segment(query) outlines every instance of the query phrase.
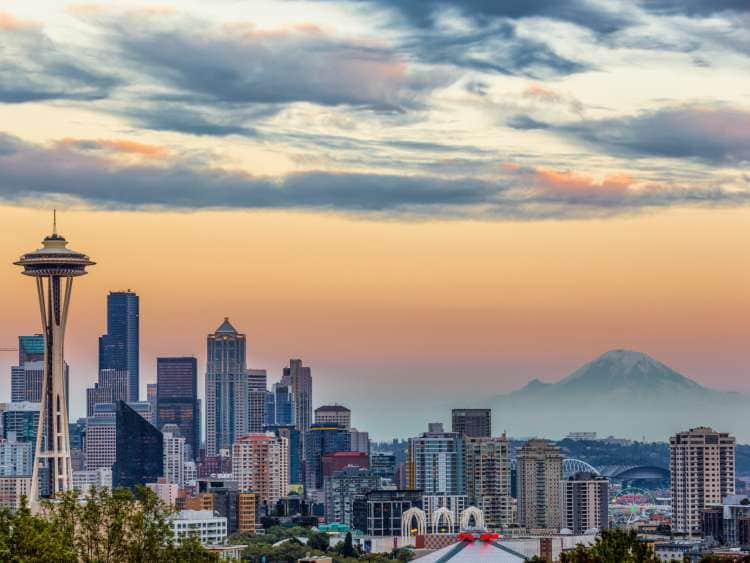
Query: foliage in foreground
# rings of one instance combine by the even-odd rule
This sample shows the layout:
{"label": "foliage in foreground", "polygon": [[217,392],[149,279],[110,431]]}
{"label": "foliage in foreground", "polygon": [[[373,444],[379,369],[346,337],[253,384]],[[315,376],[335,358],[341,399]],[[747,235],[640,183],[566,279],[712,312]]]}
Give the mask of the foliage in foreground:
{"label": "foliage in foreground", "polygon": [[218,557],[204,549],[195,537],[175,545],[167,519],[171,511],[162,504],[151,490],[143,487],[133,492],[125,489],[90,491],[82,503],[74,492],[62,495],[53,502],[46,501],[40,514],[32,514],[24,501],[16,513],[5,510],[0,511],[0,561],[17,563],[68,562],[99,563],[139,563],[145,561],[157,563],[218,561]]}
{"label": "foliage in foreground", "polygon": [[[361,562],[382,563],[396,561],[407,562],[413,560],[414,556],[412,549],[401,549],[395,550],[390,553],[368,554],[361,554],[352,543],[349,534],[346,541],[340,543],[334,547],[330,547],[328,535],[301,527],[292,527],[276,526],[269,529],[262,535],[254,535],[236,534],[231,539],[231,543],[244,544],[248,546],[243,552],[242,559],[255,563],[294,563],[300,558],[307,556],[318,556],[325,555],[332,557],[335,563],[350,563]],[[307,538],[307,544],[302,543],[297,538]],[[279,545],[274,548],[274,544],[284,541]]]}

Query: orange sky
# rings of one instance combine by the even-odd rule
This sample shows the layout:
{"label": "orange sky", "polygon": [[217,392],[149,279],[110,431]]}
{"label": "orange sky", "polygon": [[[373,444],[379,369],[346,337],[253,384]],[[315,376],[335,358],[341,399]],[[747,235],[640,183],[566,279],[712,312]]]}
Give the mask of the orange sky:
{"label": "orange sky", "polygon": [[[68,210],[60,215],[59,228],[75,249],[86,252],[99,264],[74,289],[67,353],[74,375],[72,394],[73,416],[83,413],[84,387],[96,379],[96,338],[103,330],[107,290],[133,288],[141,297],[142,339],[142,386],[153,380],[156,355],[197,354],[202,378],[205,337],[227,315],[248,337],[248,361],[269,370],[269,382],[277,381],[283,364],[290,356],[300,356],[314,368],[317,402],[338,401],[353,406],[355,424],[369,427],[380,414],[367,411],[365,398],[391,398],[397,385],[401,401],[421,396],[411,421],[441,418],[453,395],[468,398],[503,392],[524,384],[530,377],[557,379],[608,348],[627,347],[647,352],[706,385],[750,391],[746,376],[750,270],[748,258],[750,210],[691,210],[598,221],[505,222],[385,222],[309,213],[255,212],[146,213]],[[0,243],[1,310],[0,347],[15,345],[15,336],[38,330],[33,286],[11,263],[22,252],[36,248],[51,226],[48,211],[0,206],[4,235]],[[7,374],[14,356],[6,353],[0,360],[0,369]],[[403,415],[399,401],[386,406]],[[8,395],[6,378],[0,396]]]}

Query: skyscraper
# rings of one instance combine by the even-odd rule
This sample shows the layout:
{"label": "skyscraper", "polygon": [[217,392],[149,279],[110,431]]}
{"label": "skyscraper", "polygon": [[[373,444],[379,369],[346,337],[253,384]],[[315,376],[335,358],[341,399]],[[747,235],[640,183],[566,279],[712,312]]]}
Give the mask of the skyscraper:
{"label": "skyscraper", "polygon": [[118,401],[115,406],[116,412],[116,456],[113,468],[113,486],[128,487],[133,487],[137,485],[156,482],[163,475],[164,467],[163,463],[164,455],[163,434],[127,404],[123,401]]}
{"label": "skyscraper", "polygon": [[368,469],[354,466],[347,466],[324,478],[325,503],[326,519],[328,523],[340,523],[351,527],[353,523],[353,505],[355,497],[366,494],[379,488],[379,478]]}
{"label": "skyscraper", "polygon": [[193,357],[162,357],[157,359],[156,426],[161,429],[167,424],[175,424],[179,429],[180,436],[184,438],[189,450],[189,458],[195,458],[199,452],[200,442],[200,419],[197,384],[197,360]]}
{"label": "skyscraper", "polygon": [[286,438],[278,437],[271,433],[250,433],[239,438],[232,446],[232,469],[240,492],[253,492],[257,494],[260,504],[272,506],[282,497],[288,495],[288,444]]}
{"label": "skyscraper", "polygon": [[247,416],[248,402],[246,380],[246,336],[236,331],[226,317],[223,322],[213,334],[209,334],[207,339],[206,408],[206,452],[208,456],[215,456],[220,449],[229,449],[239,436],[247,432]]}
{"label": "skyscraper", "polygon": [[561,500],[562,464],[563,458],[558,448],[544,440],[532,439],[519,449],[517,458],[518,500],[517,520],[520,526],[530,530],[539,529],[559,531],[562,523],[561,512]]}
{"label": "skyscraper", "polygon": [[510,448],[506,435],[499,437],[464,437],[465,464],[464,462],[466,491],[469,503],[479,508],[483,511],[488,527],[493,528],[506,527],[512,523],[511,473],[510,464]]}
{"label": "skyscraper", "polygon": [[452,409],[452,431],[468,437],[491,437],[491,409]]}
{"label": "skyscraper", "polygon": [[[44,363],[44,379],[40,407],[39,430],[37,434],[36,448],[29,502],[33,509],[38,506],[40,471],[46,470],[47,487],[43,487],[51,496],[69,490],[72,485],[72,472],[68,431],[68,417],[64,376],[65,368],[63,346],[73,278],[86,275],[86,267],[94,264],[87,256],[67,248],[67,241],[57,233],[55,224],[52,234],[44,239],[42,248],[24,255],[15,264],[24,267],[23,274],[35,277],[45,340]],[[43,435],[54,439],[41,440]]]}
{"label": "skyscraper", "polygon": [[670,438],[670,465],[673,515],[672,524],[673,531],[692,535],[701,533],[701,512],[710,504],[721,504],[724,498],[735,493],[735,438],[726,433],[717,432],[707,427],[698,427],[687,431],[681,432]]}
{"label": "skyscraper", "polygon": [[130,380],[128,401],[134,402],[139,400],[139,296],[131,291],[109,292],[107,299],[107,333],[99,338],[99,370],[105,369],[128,370]]}
{"label": "skyscraper", "polygon": [[267,375],[266,370],[260,369],[247,369],[246,373],[248,393],[248,431],[256,433],[262,432],[265,425],[266,419],[267,381]]}
{"label": "skyscraper", "polygon": [[95,383],[94,388],[87,388],[86,393],[87,403],[87,416],[93,416],[94,409],[97,404],[104,404],[113,403],[120,400],[127,401],[130,396],[130,386],[131,380],[128,370],[106,369],[99,370],[99,381]]}
{"label": "skyscraper", "polygon": [[295,424],[295,405],[293,396],[290,386],[280,383],[275,383],[272,387],[271,392],[267,395],[266,426],[286,426]]}
{"label": "skyscraper", "polygon": [[[25,336],[19,336],[19,357],[18,366],[11,366],[11,402],[41,402],[42,392],[42,385],[44,377],[44,354],[45,344],[43,334]],[[66,407],[69,412],[69,365],[64,361],[64,384]]]}
{"label": "skyscraper", "polygon": [[300,432],[302,452],[305,452],[305,442],[307,433],[312,423],[312,384],[311,369],[303,365],[301,359],[291,359],[289,367],[284,368],[281,383],[290,387],[294,401],[295,407],[295,424]]}
{"label": "skyscraper", "polygon": [[573,535],[580,535],[592,530],[600,531],[609,527],[608,515],[609,497],[609,482],[607,478],[590,473],[580,472],[571,476],[562,482],[562,527],[570,530]]}
{"label": "skyscraper", "polygon": [[185,438],[181,436],[179,427],[175,424],[166,424],[162,427],[163,449],[163,476],[167,483],[175,484],[181,487],[185,486],[185,451],[186,445]]}
{"label": "skyscraper", "polygon": [[463,438],[460,434],[451,432],[444,432],[442,424],[432,422],[429,426],[429,431],[424,433],[420,436],[409,440],[409,488],[422,490],[425,495],[445,495],[452,496],[465,494],[464,475]]}

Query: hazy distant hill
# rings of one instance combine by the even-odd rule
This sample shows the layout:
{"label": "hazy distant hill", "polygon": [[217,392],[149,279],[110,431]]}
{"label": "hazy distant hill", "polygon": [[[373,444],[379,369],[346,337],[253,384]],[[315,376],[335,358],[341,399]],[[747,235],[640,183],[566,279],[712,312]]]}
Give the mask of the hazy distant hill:
{"label": "hazy distant hill", "polygon": [[742,441],[750,441],[750,405],[746,396],[709,389],[676,372],[667,366],[642,353],[624,350],[616,350],[608,352],[556,383],[545,383],[535,379],[521,389],[496,398],[492,408],[496,430],[506,430],[514,436],[538,435],[558,439],[572,431],[596,431],[601,436],[612,435],[637,439],[664,440],[676,431],[700,425],[709,425],[717,429],[734,433]]}

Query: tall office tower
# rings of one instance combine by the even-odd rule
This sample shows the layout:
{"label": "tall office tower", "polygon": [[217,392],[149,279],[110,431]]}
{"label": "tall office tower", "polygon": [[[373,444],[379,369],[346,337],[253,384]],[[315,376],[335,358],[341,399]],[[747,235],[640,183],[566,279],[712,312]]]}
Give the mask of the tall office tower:
{"label": "tall office tower", "polygon": [[296,429],[294,425],[274,425],[264,428],[268,431],[273,432],[275,436],[286,438],[288,446],[288,470],[289,484],[302,484],[302,457],[300,437],[300,432]]}
{"label": "tall office tower", "polygon": [[52,234],[44,239],[42,248],[23,255],[15,264],[24,267],[23,275],[35,276],[45,343],[44,362],[44,380],[42,388],[39,429],[37,436],[36,448],[29,502],[33,510],[38,508],[40,485],[39,481],[40,471],[46,471],[46,486],[42,488],[52,495],[69,490],[72,484],[72,473],[68,432],[68,417],[64,376],[64,339],[73,279],[86,274],[86,267],[94,264],[87,256],[67,248],[67,241],[57,233],[55,224]]}
{"label": "tall office tower", "polygon": [[304,444],[304,475],[305,495],[312,496],[317,490],[322,498],[323,478],[323,456],[330,453],[350,451],[350,435],[348,431],[338,426],[313,424],[307,434]]}
{"label": "tall office tower", "polygon": [[681,432],[670,438],[670,465],[673,515],[672,524],[673,532],[692,534],[701,534],[701,513],[708,504],[721,504],[724,498],[735,493],[735,438],[726,433],[716,432],[706,427],[699,427]]}
{"label": "tall office tower", "polygon": [[220,449],[229,449],[239,436],[247,432],[246,337],[236,331],[226,317],[223,322],[213,334],[209,334],[207,338],[206,409],[206,455],[215,457]]}
{"label": "tall office tower", "polygon": [[267,397],[266,426],[286,426],[295,424],[295,405],[293,396],[290,386],[280,383],[275,383]]}
{"label": "tall office tower", "polygon": [[314,412],[316,424],[335,425],[350,431],[351,425],[351,411],[347,407],[337,404],[335,405],[326,405],[316,408]]}
{"label": "tall office tower", "polygon": [[266,421],[266,416],[265,412],[266,408],[267,388],[267,375],[266,370],[260,369],[248,369],[246,373],[248,393],[248,431],[255,433],[262,432]]}
{"label": "tall office tower", "polygon": [[19,336],[19,357],[18,366],[11,367],[11,402],[17,402],[28,401],[39,402],[41,395],[41,386],[44,370],[44,352],[45,348],[43,335],[35,335],[33,336]]}
{"label": "tall office tower", "polygon": [[379,489],[379,478],[368,469],[354,466],[347,466],[324,478],[325,504],[325,514],[327,523],[340,523],[351,527],[353,523],[353,505],[355,497]]}
{"label": "tall office tower", "polygon": [[609,479],[587,472],[578,472],[562,482],[562,528],[570,530],[573,535],[581,535],[589,531],[595,530],[600,531],[609,527],[608,515],[609,495]]}
{"label": "tall office tower", "polygon": [[450,432],[444,432],[442,424],[438,423],[430,423],[428,431],[418,437],[409,439],[408,462],[409,467],[408,476],[409,488],[422,490],[425,495],[465,495],[463,447],[463,438],[461,434]]}
{"label": "tall office tower", "polygon": [[561,494],[562,466],[563,458],[558,448],[544,440],[532,439],[520,448],[517,457],[517,476],[518,482],[517,517],[519,525],[529,530],[539,529],[559,531],[562,523],[561,510]]}
{"label": "tall office tower", "polygon": [[491,437],[491,409],[452,409],[452,431],[459,434],[470,437]]}
{"label": "tall office tower", "polygon": [[139,347],[139,296],[131,291],[109,292],[107,299],[107,333],[99,338],[99,370],[106,369],[127,370],[130,378],[128,401],[133,402],[139,401],[139,364],[140,360]]}
{"label": "tall office tower", "polygon": [[464,437],[464,461],[466,493],[470,504],[479,508],[483,511],[488,527],[493,528],[506,527],[512,523],[511,473],[510,464],[510,453],[509,442],[504,434],[500,437]]}
{"label": "tall office tower", "polygon": [[184,438],[189,449],[188,458],[193,459],[198,455],[200,446],[200,416],[198,399],[197,360],[193,357],[163,357],[157,359],[156,426],[161,429],[165,424],[175,424],[179,429],[180,436]]}
{"label": "tall office tower", "polygon": [[305,445],[306,435],[312,423],[312,384],[311,369],[303,365],[301,360],[297,359],[291,359],[289,367],[284,367],[281,384],[289,386],[293,396],[295,408],[295,425],[300,432],[302,452],[305,452]]}
{"label": "tall office tower", "polygon": [[94,387],[86,389],[87,409],[87,416],[93,416],[95,406],[99,404],[112,404],[118,401],[128,401],[131,394],[130,389],[131,379],[128,370],[106,369],[99,370],[99,381],[95,383]]}
{"label": "tall office tower", "polygon": [[232,466],[233,474],[238,483],[239,492],[253,492],[257,494],[260,504],[270,506],[274,505],[282,497],[288,495],[288,444],[286,438],[276,436],[272,433],[251,433],[240,437],[232,446]]}
{"label": "tall office tower", "polygon": [[179,427],[175,424],[166,424],[162,427],[163,449],[163,475],[167,483],[175,484],[181,487],[185,486],[185,455],[186,443],[185,438],[181,436]]}
{"label": "tall office tower", "polygon": [[162,433],[130,406],[123,401],[118,401],[115,406],[116,428],[116,459],[112,468],[113,476],[113,486],[128,487],[132,488],[137,485],[155,482],[163,475],[164,467],[163,463],[164,449]]}

